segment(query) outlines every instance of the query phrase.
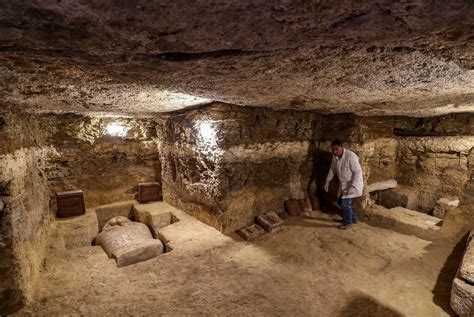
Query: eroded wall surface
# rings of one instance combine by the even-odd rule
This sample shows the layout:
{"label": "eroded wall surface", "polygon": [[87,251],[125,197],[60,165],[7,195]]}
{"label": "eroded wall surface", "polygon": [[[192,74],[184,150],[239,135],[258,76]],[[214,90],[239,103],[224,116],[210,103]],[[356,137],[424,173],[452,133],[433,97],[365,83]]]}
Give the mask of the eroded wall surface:
{"label": "eroded wall surface", "polygon": [[12,112],[2,107],[1,111],[0,138],[0,313],[7,313],[18,309],[28,300],[32,297],[35,284],[44,257],[45,249],[48,239],[48,232],[52,219],[49,209],[49,191],[45,172],[47,165],[48,157],[54,153],[54,149],[47,146],[40,146],[45,137],[38,129],[39,127],[33,116]]}
{"label": "eroded wall surface", "polygon": [[[473,163],[468,159],[472,153],[473,117],[470,113],[428,118],[388,117],[363,117],[346,114],[324,116],[302,111],[271,111],[263,109],[251,109],[220,104],[216,104],[200,109],[176,113],[163,120],[159,138],[163,165],[164,199],[225,232],[230,232],[252,223],[255,216],[267,210],[282,211],[284,201],[290,197],[301,198],[311,193],[316,193],[328,204],[335,200],[338,185],[337,180],[331,183],[329,195],[322,191],[331,159],[330,142],[336,138],[342,139],[348,148],[358,154],[363,170],[365,184],[396,178],[400,184],[413,187],[419,191],[419,210],[428,212],[432,210],[437,199],[448,194],[461,196],[465,194]],[[363,210],[371,203],[369,194],[365,189],[363,197],[356,200],[356,207]],[[437,163],[430,164],[427,160],[420,164],[424,157],[433,157]]]}
{"label": "eroded wall surface", "polygon": [[[141,119],[101,117],[92,117],[73,115],[46,115],[41,118],[50,128],[50,132],[47,142],[57,150],[57,155],[51,158],[47,172],[51,193],[74,189],[83,189],[85,196],[85,201],[88,208],[117,201],[134,199],[137,192],[137,183],[142,182],[161,181],[161,166],[157,148],[155,122],[151,119]],[[122,136],[109,135],[107,128],[110,124],[120,125],[124,129]]]}
{"label": "eroded wall surface", "polygon": [[307,113],[292,111],[273,111],[262,109],[248,109],[224,105],[216,105],[202,109],[190,111],[170,117],[164,125],[162,149],[163,165],[164,200],[171,202],[202,220],[226,232],[231,232],[252,222],[255,216],[267,210],[283,211],[282,202],[290,197],[303,198],[311,175],[310,155],[309,150],[316,116]]}
{"label": "eroded wall surface", "polygon": [[[94,117],[66,114],[57,115],[49,114],[30,114],[14,111],[6,105],[0,109],[0,239],[0,313],[9,312],[17,309],[33,297],[36,279],[43,261],[48,238],[54,224],[55,198],[56,191],[79,189],[84,191],[87,208],[116,201],[134,199],[138,182],[161,181],[161,166],[157,149],[155,119],[136,119],[116,117]],[[107,126],[112,123],[122,125],[125,129],[125,134],[118,136],[110,136],[107,132]]]}

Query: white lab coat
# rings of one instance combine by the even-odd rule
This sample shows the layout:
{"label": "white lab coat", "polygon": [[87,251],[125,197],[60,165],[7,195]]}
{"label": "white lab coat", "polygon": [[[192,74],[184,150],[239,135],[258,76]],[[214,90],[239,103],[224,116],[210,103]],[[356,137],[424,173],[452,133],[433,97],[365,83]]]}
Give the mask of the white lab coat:
{"label": "white lab coat", "polygon": [[358,156],[353,152],[345,148],[344,147],[343,154],[340,159],[336,156],[333,156],[330,169],[326,179],[327,184],[332,179],[336,173],[340,181],[340,185],[338,191],[338,198],[342,193],[342,198],[353,198],[362,196],[363,190],[363,179],[362,170],[360,165]]}

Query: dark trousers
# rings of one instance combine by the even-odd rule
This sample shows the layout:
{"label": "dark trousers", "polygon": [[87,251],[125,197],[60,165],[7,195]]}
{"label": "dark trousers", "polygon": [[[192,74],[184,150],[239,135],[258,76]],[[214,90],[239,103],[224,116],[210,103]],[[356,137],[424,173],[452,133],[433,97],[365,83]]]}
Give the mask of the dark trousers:
{"label": "dark trousers", "polygon": [[352,206],[352,199],[350,198],[341,198],[341,196],[338,200],[338,204],[341,206],[343,217],[343,224],[348,225],[352,225],[350,224],[355,223],[358,221],[358,217],[355,211],[353,211]]}

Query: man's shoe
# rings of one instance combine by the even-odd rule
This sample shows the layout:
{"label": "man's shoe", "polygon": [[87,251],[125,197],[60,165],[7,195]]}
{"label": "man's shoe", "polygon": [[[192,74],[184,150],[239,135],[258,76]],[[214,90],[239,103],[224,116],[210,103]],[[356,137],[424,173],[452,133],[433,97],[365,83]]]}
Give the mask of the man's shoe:
{"label": "man's shoe", "polygon": [[348,230],[352,228],[352,225],[342,225],[337,228],[343,230]]}
{"label": "man's shoe", "polygon": [[352,224],[356,224],[360,221],[357,220],[354,220],[353,219]]}

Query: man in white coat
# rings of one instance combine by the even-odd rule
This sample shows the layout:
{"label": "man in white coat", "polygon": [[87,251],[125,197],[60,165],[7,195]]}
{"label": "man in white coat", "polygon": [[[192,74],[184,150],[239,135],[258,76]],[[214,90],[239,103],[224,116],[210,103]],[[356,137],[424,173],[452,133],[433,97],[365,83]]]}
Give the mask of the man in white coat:
{"label": "man in white coat", "polygon": [[357,214],[352,210],[352,198],[354,198],[362,196],[363,188],[363,181],[362,170],[360,165],[358,156],[353,152],[343,147],[343,142],[337,139],[331,143],[331,149],[333,156],[330,169],[326,178],[325,191],[328,192],[329,188],[329,183],[333,178],[336,173],[340,181],[340,185],[338,191],[338,195],[343,215],[343,224],[338,228],[345,230],[350,229],[352,225],[358,222]]}

